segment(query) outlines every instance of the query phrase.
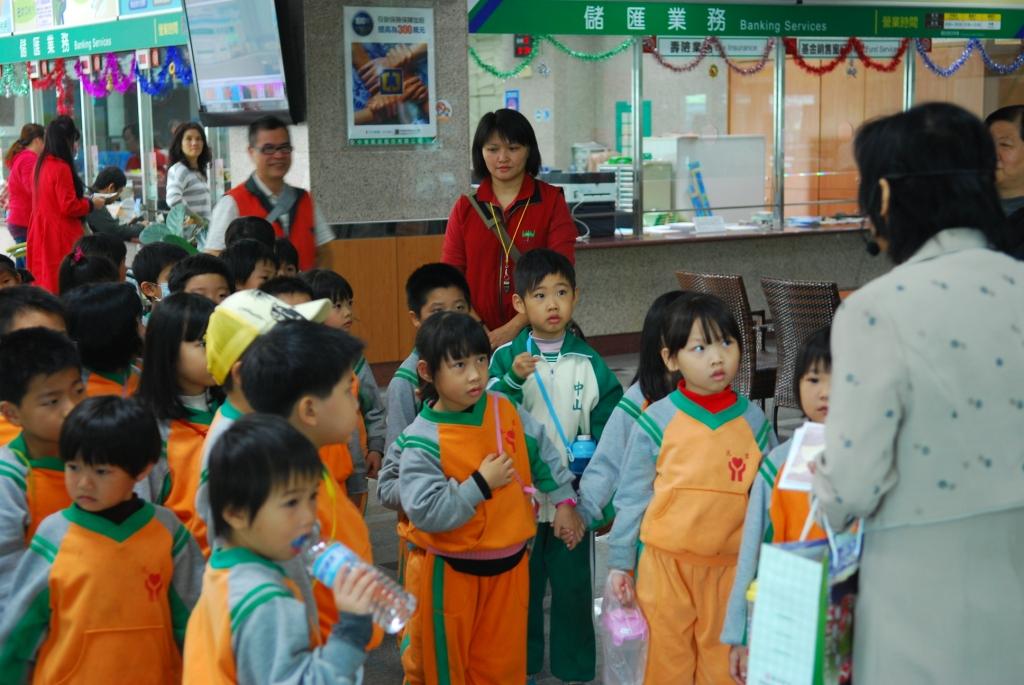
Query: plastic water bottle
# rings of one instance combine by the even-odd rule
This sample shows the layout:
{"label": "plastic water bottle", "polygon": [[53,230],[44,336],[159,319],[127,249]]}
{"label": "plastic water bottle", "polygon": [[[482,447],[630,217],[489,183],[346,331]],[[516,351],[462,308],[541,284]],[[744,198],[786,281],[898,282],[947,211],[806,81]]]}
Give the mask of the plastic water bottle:
{"label": "plastic water bottle", "polygon": [[570,450],[573,458],[568,465],[572,473],[578,476],[582,475],[588,465],[596,450],[596,443],[590,435],[579,435],[571,445]]}
{"label": "plastic water bottle", "polygon": [[327,587],[332,587],[339,571],[343,568],[360,568],[368,570],[373,575],[378,588],[371,603],[370,611],[374,622],[381,626],[388,634],[398,633],[408,621],[416,609],[417,600],[394,581],[375,567],[364,562],[351,550],[339,542],[327,542],[312,536],[307,536],[296,541],[292,546],[300,550],[304,562],[311,575]]}

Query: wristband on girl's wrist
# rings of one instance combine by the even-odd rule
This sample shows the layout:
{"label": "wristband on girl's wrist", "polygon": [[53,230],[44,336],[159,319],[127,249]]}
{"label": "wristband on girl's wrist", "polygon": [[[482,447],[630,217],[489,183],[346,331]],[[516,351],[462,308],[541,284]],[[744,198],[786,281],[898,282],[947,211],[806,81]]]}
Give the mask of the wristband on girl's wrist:
{"label": "wristband on girl's wrist", "polygon": [[577,503],[577,499],[573,498],[568,498],[561,501],[556,504],[556,508],[565,504],[570,505],[568,506],[576,507]]}

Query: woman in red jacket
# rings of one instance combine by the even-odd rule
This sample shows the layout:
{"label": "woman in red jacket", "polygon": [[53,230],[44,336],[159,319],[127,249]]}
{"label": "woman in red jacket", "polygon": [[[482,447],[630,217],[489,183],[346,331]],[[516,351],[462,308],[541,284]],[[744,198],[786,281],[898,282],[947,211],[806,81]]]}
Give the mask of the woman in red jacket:
{"label": "woman in red jacket", "polygon": [[470,287],[473,308],[488,328],[491,345],[495,348],[513,339],[528,322],[525,314],[516,314],[512,304],[516,255],[537,248],[549,248],[564,255],[573,263],[575,242],[578,234],[561,189],[535,179],[540,170],[541,158],[535,134],[528,120],[516,110],[501,109],[481,117],[474,137],[472,152],[474,175],[482,181],[474,197],[489,223],[500,219],[506,230],[508,240],[488,228],[465,195],[458,199],[448,219],[441,261],[453,265],[465,274]]}
{"label": "woman in red jacket", "polygon": [[28,236],[27,251],[28,268],[35,278],[37,285],[55,293],[58,289],[58,272],[60,262],[84,232],[82,220],[91,211],[106,206],[103,199],[94,197],[90,200],[83,197],[84,184],[74,171],[73,160],[77,151],[80,135],[74,122],[69,116],[58,116],[46,128],[43,150],[36,165],[34,183],[33,208]]}
{"label": "woman in red jacket", "polygon": [[4,164],[8,170],[7,188],[8,196],[7,228],[16,243],[23,243],[26,239],[32,211],[32,199],[33,175],[38,155],[43,149],[44,128],[40,124],[28,123],[23,126],[19,138],[10,147],[4,157]]}

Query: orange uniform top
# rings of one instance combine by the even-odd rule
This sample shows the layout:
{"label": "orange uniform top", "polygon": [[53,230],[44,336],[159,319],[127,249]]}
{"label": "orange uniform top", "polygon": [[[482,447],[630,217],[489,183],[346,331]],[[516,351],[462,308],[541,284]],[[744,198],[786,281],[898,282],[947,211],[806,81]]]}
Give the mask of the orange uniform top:
{"label": "orange uniform top", "polygon": [[[773,533],[772,538],[772,543],[798,542],[810,512],[810,497],[807,492],[779,489],[779,483],[785,468],[784,463],[779,469],[772,490],[769,513]],[[806,540],[817,540],[826,538],[826,533],[817,523],[813,523]]]}
{"label": "orange uniform top", "polygon": [[0,682],[21,683],[35,660],[32,683],[113,683],[122,682],[179,684],[182,670],[180,649],[190,609],[198,598],[202,558],[196,545],[170,511],[145,502],[120,524],[73,506],[47,519],[40,528],[19,568],[24,583],[13,589],[5,608],[5,626],[11,633],[0,637]]}
{"label": "orange uniform top", "polygon": [[89,371],[84,372],[87,397],[92,397],[113,395],[123,397],[133,396],[139,385],[140,375],[134,368],[120,373],[108,373]]}
{"label": "orange uniform top", "polygon": [[188,410],[188,419],[175,419],[170,422],[167,440],[165,444],[166,464],[168,471],[168,483],[160,503],[173,511],[197,541],[203,541],[201,547],[205,545],[206,537],[206,524],[196,513],[195,499],[201,476],[201,461],[204,441],[214,417],[214,413]]}

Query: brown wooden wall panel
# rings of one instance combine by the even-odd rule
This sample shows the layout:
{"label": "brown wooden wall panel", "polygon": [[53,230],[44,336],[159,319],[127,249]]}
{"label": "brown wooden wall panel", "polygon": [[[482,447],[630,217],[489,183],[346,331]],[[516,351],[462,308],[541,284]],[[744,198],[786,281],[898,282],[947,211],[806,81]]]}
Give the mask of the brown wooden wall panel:
{"label": "brown wooden wall panel", "polygon": [[414,346],[416,330],[409,319],[405,290],[405,284],[408,277],[415,269],[424,264],[440,261],[444,235],[430,236],[402,237],[396,239],[396,276],[397,288],[395,304],[398,315],[397,320],[399,361],[407,356]]}
{"label": "brown wooden wall panel", "polygon": [[[954,103],[974,113],[980,117],[984,117],[984,64],[978,54],[973,54],[952,78],[944,78],[930,72],[922,63],[919,57],[915,54],[917,61],[915,92],[915,103],[921,103],[937,101]],[[943,45],[934,45],[929,57],[937,64],[944,66],[949,65],[959,57],[963,50],[963,43]]]}
{"label": "brown wooden wall panel", "polygon": [[330,267],[345,277],[351,284],[355,293],[354,322],[352,333],[366,342],[366,359],[372,363],[396,360],[400,358],[398,326],[397,293],[404,284],[404,279],[399,286],[396,270],[396,238],[371,238],[338,240],[329,243]]}

